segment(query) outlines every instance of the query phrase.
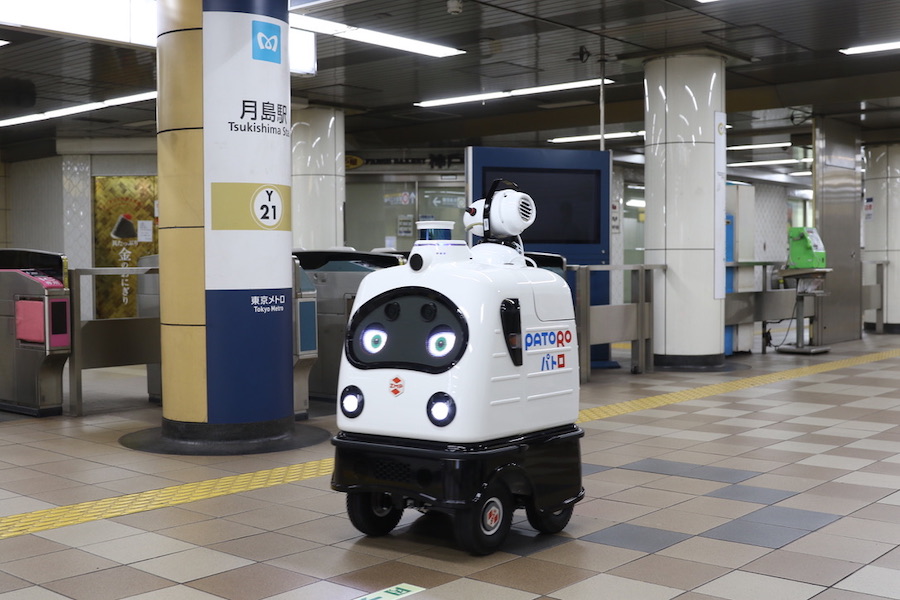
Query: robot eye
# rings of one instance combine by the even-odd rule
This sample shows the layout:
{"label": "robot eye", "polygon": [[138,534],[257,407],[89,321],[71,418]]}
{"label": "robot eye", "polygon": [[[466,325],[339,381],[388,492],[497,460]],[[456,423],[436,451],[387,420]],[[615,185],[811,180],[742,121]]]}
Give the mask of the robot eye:
{"label": "robot eye", "polygon": [[427,349],[430,354],[438,359],[446,356],[454,349],[456,338],[456,334],[446,326],[441,326],[434,329],[430,334],[427,341]]}
{"label": "robot eye", "polygon": [[390,321],[394,321],[399,317],[400,313],[400,305],[396,302],[391,302],[384,306],[384,311],[386,318]]}
{"label": "robot eye", "polygon": [[368,353],[375,354],[382,350],[388,338],[388,336],[381,324],[375,323],[368,326],[362,333],[360,337],[363,349]]}
{"label": "robot eye", "polygon": [[435,319],[437,312],[437,308],[434,303],[430,302],[429,303],[423,304],[420,310],[420,314],[423,319],[427,322],[433,321]]}

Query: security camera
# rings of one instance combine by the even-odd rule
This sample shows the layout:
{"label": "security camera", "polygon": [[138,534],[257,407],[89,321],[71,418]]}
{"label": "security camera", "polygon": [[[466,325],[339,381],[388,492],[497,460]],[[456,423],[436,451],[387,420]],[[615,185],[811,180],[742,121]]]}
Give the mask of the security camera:
{"label": "security camera", "polygon": [[462,13],[463,8],[462,4],[463,4],[462,0],[447,0],[447,13],[454,15]]}

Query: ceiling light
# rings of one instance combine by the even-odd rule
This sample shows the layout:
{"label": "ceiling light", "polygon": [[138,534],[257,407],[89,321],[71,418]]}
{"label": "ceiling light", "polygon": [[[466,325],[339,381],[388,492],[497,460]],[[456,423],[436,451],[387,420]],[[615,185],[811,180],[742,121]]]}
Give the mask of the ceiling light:
{"label": "ceiling light", "polygon": [[158,93],[154,91],[135,95],[111,99],[105,101],[90,103],[53,110],[42,113],[38,113],[7,119],[0,121],[0,127],[6,127],[33,122],[47,120],[94,111],[99,109],[156,99]]}
{"label": "ceiling light", "polygon": [[625,132],[616,132],[604,134],[598,134],[575,136],[552,138],[547,141],[551,143],[570,143],[588,141],[594,141],[602,139],[620,139],[634,137],[643,137],[646,133],[642,131],[635,132],[627,131]]}
{"label": "ceiling light", "polygon": [[772,143],[766,143],[743,145],[727,146],[727,150],[731,151],[748,150],[760,149],[781,148],[791,147],[792,143],[790,142],[776,142]]}
{"label": "ceiling light", "polygon": [[838,51],[846,55],[851,55],[886,51],[900,49],[900,41],[893,42],[865,45],[841,49]]}
{"label": "ceiling light", "polygon": [[351,26],[322,19],[294,14],[289,14],[289,27],[381,46],[441,58],[465,53],[465,51],[450,47]]}
{"label": "ceiling light", "polygon": [[426,108],[454,104],[482,101],[507,97],[529,95],[581,88],[598,86],[602,83],[610,84],[614,81],[607,79],[593,79],[525,88],[506,91],[492,92],[424,101],[415,103],[413,105]]}
{"label": "ceiling light", "polygon": [[812,175],[812,171],[797,171],[789,173],[789,176],[801,177],[802,176],[810,176]]}
{"label": "ceiling light", "polygon": [[[770,160],[754,161],[734,163],[729,163],[725,166],[730,167],[764,166],[786,165],[793,164],[795,165],[807,161],[804,159],[779,159],[777,160]],[[813,159],[807,159],[810,161]]]}
{"label": "ceiling light", "polygon": [[0,47],[4,46],[10,43],[9,41],[5,40],[0,40]]}
{"label": "ceiling light", "polygon": [[629,206],[639,208],[646,208],[646,201],[643,199],[631,199],[625,202],[626,206]]}

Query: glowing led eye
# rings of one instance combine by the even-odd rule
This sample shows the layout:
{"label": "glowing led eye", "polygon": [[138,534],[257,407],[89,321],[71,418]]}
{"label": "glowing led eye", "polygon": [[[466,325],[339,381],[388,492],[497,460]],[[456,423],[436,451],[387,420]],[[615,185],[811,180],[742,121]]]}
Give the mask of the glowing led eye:
{"label": "glowing led eye", "polygon": [[360,337],[362,346],[365,351],[371,354],[375,354],[382,350],[387,341],[388,335],[380,324],[372,324],[364,330]]}
{"label": "glowing led eye", "polygon": [[455,345],[456,338],[456,334],[447,327],[440,327],[433,330],[427,341],[427,350],[433,357],[440,358],[446,356],[452,351]]}

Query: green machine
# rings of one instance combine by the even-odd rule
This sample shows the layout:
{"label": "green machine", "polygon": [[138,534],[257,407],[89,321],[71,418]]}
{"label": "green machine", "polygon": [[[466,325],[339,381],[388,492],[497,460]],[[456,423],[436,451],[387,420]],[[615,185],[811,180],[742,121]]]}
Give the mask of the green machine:
{"label": "green machine", "polygon": [[816,229],[808,227],[790,227],[788,231],[789,247],[789,253],[787,265],[787,269],[814,269],[826,267],[826,255],[824,246]]}

